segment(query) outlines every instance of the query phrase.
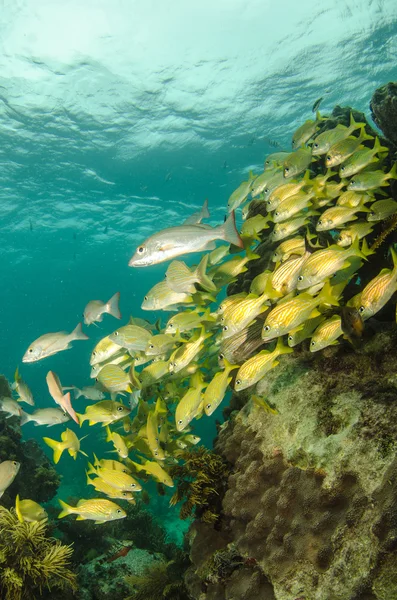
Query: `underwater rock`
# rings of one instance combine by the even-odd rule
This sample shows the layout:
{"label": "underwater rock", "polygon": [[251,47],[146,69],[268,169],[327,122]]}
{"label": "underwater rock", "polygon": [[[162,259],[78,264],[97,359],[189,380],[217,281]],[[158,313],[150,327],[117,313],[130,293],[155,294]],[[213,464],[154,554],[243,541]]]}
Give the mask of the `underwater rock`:
{"label": "underwater rock", "polygon": [[[346,347],[331,347],[322,353],[312,354],[305,351],[286,357],[280,366],[267,374],[265,398],[270,405],[276,407],[278,414],[273,414],[250,401],[220,430],[215,449],[232,467],[223,501],[223,515],[217,531],[209,525],[193,523],[190,556],[193,564],[186,576],[186,583],[193,598],[202,600],[236,598],[274,598],[278,600],[316,600],[383,599],[396,597],[397,565],[396,557],[397,547],[397,402],[397,331],[377,333],[356,352]],[[209,566],[216,564],[216,553],[227,551],[231,544],[243,561],[226,578],[215,577]],[[231,593],[228,586],[241,584],[243,574],[245,580],[257,582],[262,595],[243,591]]]}
{"label": "underwater rock", "polygon": [[397,146],[397,82],[389,82],[389,83],[377,89],[374,93],[370,102],[370,106],[372,117],[377,126],[381,129],[388,140],[395,146]]}

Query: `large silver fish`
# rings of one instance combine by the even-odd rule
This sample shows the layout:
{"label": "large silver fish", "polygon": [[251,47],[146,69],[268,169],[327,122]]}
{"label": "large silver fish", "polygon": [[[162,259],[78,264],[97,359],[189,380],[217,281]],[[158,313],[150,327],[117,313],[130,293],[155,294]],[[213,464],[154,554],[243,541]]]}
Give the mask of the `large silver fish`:
{"label": "large silver fish", "polygon": [[129,266],[134,267],[143,267],[163,262],[185,254],[203,251],[215,248],[213,242],[216,240],[223,240],[243,248],[243,243],[236,228],[234,211],[232,212],[223,224],[214,228],[206,225],[192,224],[178,226],[164,229],[146,239],[137,249],[129,262]]}

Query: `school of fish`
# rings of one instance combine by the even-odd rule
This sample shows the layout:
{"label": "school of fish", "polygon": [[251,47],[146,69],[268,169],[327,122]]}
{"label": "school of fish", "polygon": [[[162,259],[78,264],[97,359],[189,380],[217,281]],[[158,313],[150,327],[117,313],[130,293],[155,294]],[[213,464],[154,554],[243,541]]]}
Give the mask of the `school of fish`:
{"label": "school of fish", "polygon": [[[87,459],[86,481],[99,495],[95,498],[81,499],[74,508],[61,501],[60,518],[72,514],[99,524],[127,516],[115,500],[131,502],[150,478],[162,486],[174,487],[168,468],[179,461],[185,450],[201,441],[191,428],[195,420],[212,416],[229,392],[251,389],[253,401],[259,406],[267,407],[262,391],[267,373],[307,338],[310,352],[319,351],[343,338],[354,344],[361,338],[366,321],[383,308],[397,289],[397,252],[391,246],[389,264],[363,287],[357,274],[373,254],[367,236],[379,234],[397,212],[397,203],[391,196],[390,182],[397,177],[397,164],[386,170],[389,149],[366,132],[365,123],[356,122],[351,114],[349,124],[319,131],[324,120],[318,112],[315,119],[309,119],[292,135],[292,152],[276,152],[266,157],[263,171],[244,180],[227,200],[228,218],[216,228],[201,222],[210,217],[207,203],[179,225],[161,230],[140,243],[129,261],[129,267],[147,267],[168,261],[163,280],[148,291],[142,300],[142,310],[172,313],[154,323],[132,317],[98,342],[89,356],[90,375],[96,382],[90,387],[63,386],[53,370],[47,373],[48,392],[56,405],[27,413],[20,404],[35,405],[32,393],[17,369],[13,386],[16,398],[0,398],[0,411],[20,418],[21,425],[31,421],[38,425],[53,426],[71,421],[106,430],[106,441],[116,458]],[[42,335],[29,346],[22,359],[25,364],[44,359],[69,348],[74,341],[89,340],[79,323],[71,333],[63,331]],[[56,439],[42,438],[52,450],[55,465],[66,452],[74,459],[80,454],[88,456],[80,447],[82,439],[67,426]],[[101,322],[105,313],[121,320],[118,292],[106,302],[91,300],[83,311],[86,326]],[[225,296],[226,287],[249,268],[247,263],[260,265],[247,290]],[[7,460],[0,464],[0,497],[18,474],[19,463]],[[47,517],[34,501],[17,499],[18,518],[32,520]],[[73,405],[80,396],[89,402],[81,414],[72,406],[71,389],[74,393]],[[180,258],[195,252],[202,255],[192,267]],[[358,291],[345,302],[343,294],[348,284]],[[235,212],[241,209],[243,222],[239,232],[236,226]]]}

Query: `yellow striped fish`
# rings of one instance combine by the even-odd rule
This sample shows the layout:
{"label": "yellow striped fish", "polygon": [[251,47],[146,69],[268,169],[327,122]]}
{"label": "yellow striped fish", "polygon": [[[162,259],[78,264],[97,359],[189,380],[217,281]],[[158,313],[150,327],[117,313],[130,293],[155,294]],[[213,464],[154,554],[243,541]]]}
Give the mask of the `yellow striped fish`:
{"label": "yellow striped fish", "polygon": [[132,492],[124,491],[117,488],[107,483],[99,477],[95,477],[92,480],[86,472],[86,481],[87,485],[92,485],[96,491],[102,492],[110,498],[117,499],[121,499],[130,500],[134,498]]}
{"label": "yellow striped fish", "polygon": [[373,203],[370,208],[371,213],[367,215],[367,221],[371,222],[383,220],[397,213],[397,202],[389,198],[386,199],[380,200]]}
{"label": "yellow striped fish", "polygon": [[144,351],[151,336],[151,332],[144,328],[133,324],[128,324],[119,328],[110,335],[108,336],[109,340],[120,347],[128,349],[131,352],[135,352]]}
{"label": "yellow striped fish", "polygon": [[348,259],[355,257],[367,258],[358,247],[358,240],[355,240],[350,248],[345,249],[337,245],[332,245],[325,249],[316,251],[306,260],[298,277],[297,289],[302,290],[317,284],[330,277],[338,271],[351,265]]}
{"label": "yellow striped fish", "polygon": [[132,392],[133,390],[129,374],[124,371],[119,365],[107,364],[98,372],[97,380],[105,389],[112,393]]}
{"label": "yellow striped fish", "polygon": [[320,314],[317,308],[320,304],[325,304],[338,305],[337,300],[333,294],[333,290],[329,284],[326,284],[318,295],[313,298],[309,293],[303,293],[289,301],[283,301],[270,311],[265,321],[262,331],[262,340],[268,341],[288,333],[306,321],[307,319],[316,317]]}
{"label": "yellow striped fish", "polygon": [[341,194],[337,200],[336,205],[339,206],[344,206],[354,208],[365,203],[374,199],[371,195],[361,192],[357,192],[350,190],[351,191],[346,191]]}
{"label": "yellow striped fish", "polygon": [[271,258],[273,262],[283,262],[288,259],[292,255],[297,255],[302,256],[305,252],[306,249],[305,238],[301,236],[296,237],[288,240],[286,240],[279,245],[274,252]]}
{"label": "yellow striped fish", "polygon": [[351,156],[359,149],[364,148],[364,146],[361,146],[362,142],[366,140],[372,140],[373,136],[366,134],[364,126],[361,130],[359,137],[350,136],[332,145],[326,154],[325,161],[325,166],[328,168],[334,167],[339,165]]}
{"label": "yellow striped fish", "polygon": [[115,488],[125,491],[138,492],[142,490],[142,488],[138,481],[133,478],[130,474],[126,473],[117,470],[102,468],[95,468],[88,462],[89,467],[88,474],[95,474],[99,477],[104,481]]}
{"label": "yellow striped fish", "polygon": [[96,345],[91,355],[90,360],[90,366],[106,361],[118,354],[121,353],[121,346],[115,343],[110,340],[109,336],[106,336]]}
{"label": "yellow striped fish", "polygon": [[353,208],[344,206],[334,206],[324,211],[316,225],[316,231],[327,231],[332,229],[339,228],[346,223],[357,219],[356,212],[370,212],[370,210],[363,205],[358,206]]}
{"label": "yellow striped fish", "polygon": [[181,293],[173,291],[168,285],[167,281],[161,281],[154,286],[145,296],[141,308],[144,310],[161,310],[166,309],[171,310],[176,310],[175,306],[182,304],[193,304],[193,299],[191,295],[186,293]]}
{"label": "yellow striped fish", "polygon": [[326,319],[322,314],[312,319],[309,319],[302,325],[290,331],[288,335],[288,346],[292,348],[311,336],[314,331],[318,326],[321,323]]}
{"label": "yellow striped fish", "polygon": [[165,360],[161,360],[152,363],[143,369],[140,374],[140,379],[142,388],[148,387],[166,375],[169,371],[169,362]]}
{"label": "yellow striped fish", "polygon": [[127,416],[130,412],[129,408],[128,408],[121,403],[110,400],[103,401],[97,402],[95,404],[86,406],[85,414],[80,414],[76,413],[79,419],[81,425],[84,421],[88,420],[90,425],[98,423],[103,423],[104,426]]}
{"label": "yellow striped fish", "polygon": [[59,500],[62,510],[58,516],[59,519],[71,514],[78,514],[77,520],[94,520],[95,523],[98,524],[126,517],[126,512],[116,504],[106,499],[91,499],[87,500],[81,499],[75,508],[71,506],[61,500]]}
{"label": "yellow striped fish", "polygon": [[285,178],[290,178],[300,174],[306,170],[310,166],[312,159],[312,152],[311,148],[306,147],[302,147],[288,155],[283,164],[283,174]]}
{"label": "yellow striped fish", "polygon": [[310,344],[310,351],[315,352],[335,343],[337,343],[337,339],[343,334],[340,315],[333,315],[333,316],[320,324],[314,332]]}
{"label": "yellow striped fish", "polygon": [[337,245],[343,247],[350,246],[356,239],[361,240],[373,231],[373,224],[366,222],[357,222],[345,229],[342,229],[339,234],[337,240]]}
{"label": "yellow striped fish", "polygon": [[303,256],[293,257],[290,258],[281,264],[273,273],[271,279],[271,284],[274,289],[284,295],[286,295],[295,289],[297,285],[299,275],[306,260],[311,256],[310,252],[306,252]]}
{"label": "yellow striped fish", "polygon": [[173,352],[169,360],[168,370],[173,373],[178,373],[193,361],[202,348],[205,340],[211,336],[211,333],[205,331],[204,327],[202,327],[201,332],[197,337],[196,340],[187,342]]}
{"label": "yellow striped fish", "polygon": [[310,201],[313,196],[313,193],[308,194],[304,193],[299,193],[284,200],[279,204],[274,213],[273,218],[273,222],[278,223],[290,219],[298,213],[303,210],[308,208],[312,205]]}
{"label": "yellow striped fish", "polygon": [[367,320],[378,312],[389,300],[397,288],[397,252],[391,247],[390,249],[393,261],[393,270],[388,269],[384,269],[373,279],[368,283],[362,291],[351,299],[346,305],[355,307],[358,310],[363,321]]}
{"label": "yellow striped fish", "polygon": [[149,412],[147,417],[146,432],[148,444],[153,456],[157,460],[164,460],[165,456],[164,452],[160,444],[159,437],[159,430],[157,414],[154,410]]}
{"label": "yellow striped fish", "polygon": [[206,273],[208,261],[208,255],[205,254],[196,269],[190,269],[184,261],[175,260],[170,263],[165,276],[168,287],[175,292],[182,293],[192,294],[196,292],[195,284],[197,283],[203,288],[208,291],[215,291],[216,287]]}
{"label": "yellow striped fish", "polygon": [[293,352],[291,348],[283,345],[282,338],[278,338],[276,347],[273,351],[263,350],[245,362],[239,369],[237,373],[234,387],[235,391],[240,391],[253,385],[263,378],[266,373],[274,367],[278,365],[277,357],[281,355]]}
{"label": "yellow striped fish", "polygon": [[292,182],[280,185],[271,193],[266,201],[266,206],[268,211],[272,211],[276,209],[279,205],[281,203],[292,196],[296,195],[301,191],[304,186],[309,184],[310,180],[309,177],[311,172],[307,171],[304,177],[301,181]]}
{"label": "yellow striped fish", "polygon": [[203,404],[204,410],[207,416],[211,416],[213,413],[221,403],[226,393],[229,384],[232,378],[229,373],[238,367],[238,365],[234,365],[229,363],[226,358],[222,358],[225,366],[223,370],[216,373],[206,389],[203,398]]}
{"label": "yellow striped fish", "polygon": [[190,381],[189,388],[177,405],[175,413],[175,418],[176,428],[179,432],[184,430],[194,418],[198,416],[203,411],[202,391],[206,385],[203,380],[201,373],[199,372],[193,375]]}
{"label": "yellow striped fish", "polygon": [[272,242],[280,241],[292,235],[309,222],[307,217],[318,213],[312,213],[309,211],[306,215],[302,216],[279,223],[276,224],[271,235]]}
{"label": "yellow striped fish", "polygon": [[249,295],[239,301],[226,309],[223,313],[220,320],[222,324],[222,339],[225,339],[239,332],[247,326],[262,312],[267,309],[265,305],[269,299],[273,299],[280,297],[281,293],[275,290],[269,278],[266,288],[261,296]]}

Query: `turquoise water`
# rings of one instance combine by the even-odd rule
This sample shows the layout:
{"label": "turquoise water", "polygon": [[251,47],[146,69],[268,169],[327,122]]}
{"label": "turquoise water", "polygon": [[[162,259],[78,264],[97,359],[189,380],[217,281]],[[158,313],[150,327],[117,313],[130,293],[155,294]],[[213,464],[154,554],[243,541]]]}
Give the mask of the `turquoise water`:
{"label": "turquoise water", "polygon": [[[21,359],[30,342],[48,331],[72,330],[81,319],[84,306],[92,299],[106,300],[120,290],[123,319],[133,316],[155,319],[160,315],[142,312],[140,306],[144,293],[163,277],[168,264],[144,269],[130,269],[127,263],[139,242],[162,227],[179,224],[208,197],[212,226],[223,221],[228,197],[252,168],[259,172],[265,156],[276,149],[289,149],[291,134],[310,115],[313,102],[323,95],[322,113],[336,105],[350,105],[369,114],[368,104],[376,87],[397,78],[397,4],[391,0],[343,2],[324,7],[315,1],[274,3],[256,1],[143,3],[119,1],[75,2],[20,0],[4,8],[0,28],[0,203],[1,210],[0,371],[11,379],[17,364],[33,392],[38,407],[52,406],[45,382],[47,370],[55,370],[64,385],[90,385],[88,359],[95,342],[115,329],[117,322],[107,315],[99,326],[86,329],[91,341],[74,343],[73,349],[32,365],[21,365]],[[84,492],[84,458],[63,457],[58,469],[65,475],[59,495]],[[194,428],[208,446],[215,434],[215,419],[221,419],[222,406],[211,419],[200,420]],[[100,427],[82,429],[90,434],[83,447],[98,450],[103,442]],[[62,428],[44,429],[28,424],[24,430],[25,437],[48,435],[59,438]],[[75,409],[81,413],[84,400],[74,402]]]}

